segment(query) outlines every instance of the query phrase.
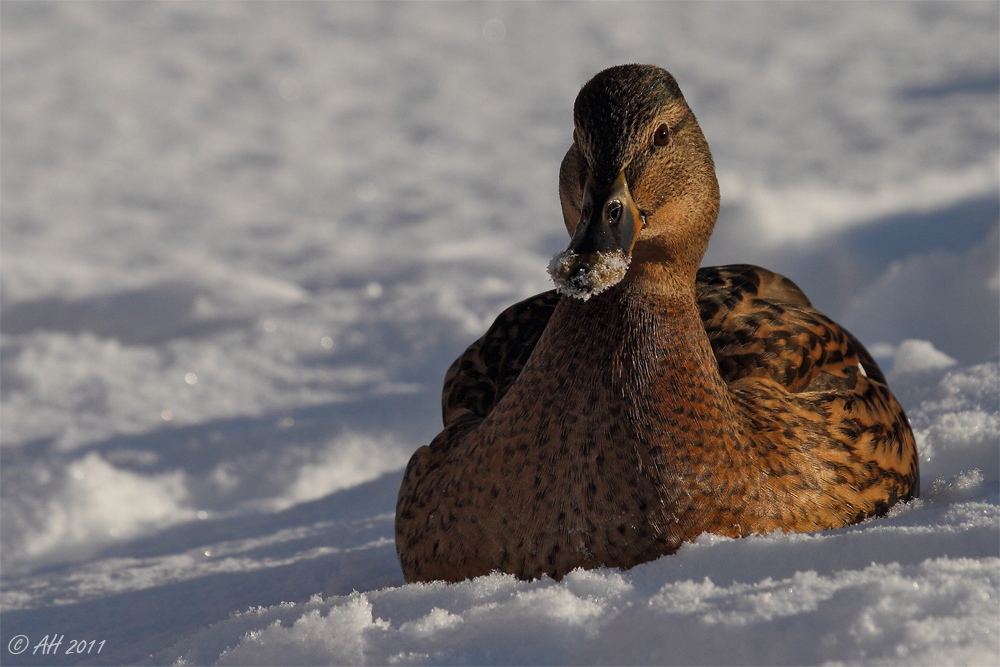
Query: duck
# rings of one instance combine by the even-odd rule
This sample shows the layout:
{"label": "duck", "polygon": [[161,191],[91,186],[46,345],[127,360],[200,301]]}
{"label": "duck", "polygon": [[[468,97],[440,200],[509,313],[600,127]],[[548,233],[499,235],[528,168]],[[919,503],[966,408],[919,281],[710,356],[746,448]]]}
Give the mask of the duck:
{"label": "duck", "polygon": [[511,306],[447,369],[442,396],[443,430],[428,444],[416,450],[405,469],[396,505],[395,543],[406,582],[459,581],[500,571],[527,580],[548,577],[558,580],[576,568],[630,568],[672,553],[705,533],[728,537],[836,529],[886,514],[893,505],[919,496],[918,456],[911,426],[874,359],[857,338],[816,309],[791,279],[753,265],[700,267],[719,213],[720,192],[709,144],[675,80],[667,71],[652,65],[621,65],[601,71],[582,87],[575,101],[573,142],[559,167],[559,196],[570,245],[548,264],[556,288]]}

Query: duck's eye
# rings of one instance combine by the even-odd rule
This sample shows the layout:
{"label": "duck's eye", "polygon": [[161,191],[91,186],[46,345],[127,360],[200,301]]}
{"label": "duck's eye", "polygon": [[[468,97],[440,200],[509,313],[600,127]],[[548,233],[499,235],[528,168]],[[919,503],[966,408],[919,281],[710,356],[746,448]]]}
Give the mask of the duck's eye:
{"label": "duck's eye", "polygon": [[657,146],[664,146],[668,143],[669,137],[669,127],[665,124],[661,124],[657,129],[654,135],[654,144]]}

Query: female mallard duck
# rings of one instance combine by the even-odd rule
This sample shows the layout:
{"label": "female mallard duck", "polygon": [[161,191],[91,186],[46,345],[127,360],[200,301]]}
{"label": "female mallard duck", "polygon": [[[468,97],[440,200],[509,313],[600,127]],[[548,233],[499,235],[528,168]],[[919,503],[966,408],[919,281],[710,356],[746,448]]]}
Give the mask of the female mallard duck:
{"label": "female mallard duck", "polygon": [[576,567],[630,567],[672,552],[704,532],[736,537],[775,531],[810,531],[842,527],[886,512],[892,504],[918,495],[918,463],[912,429],[874,360],[853,336],[814,308],[795,284],[780,275],[749,265],[698,269],[718,214],[719,190],[710,151],[701,130],[672,76],[657,67],[628,65],[602,71],[583,87],[574,105],[575,139],[562,163],[559,181],[563,215],[572,241],[548,267],[558,288],[512,306],[448,369],[443,392],[444,431],[414,454],[405,472],[396,510],[396,546],[406,581],[459,580],[500,570],[523,578],[560,577]]}

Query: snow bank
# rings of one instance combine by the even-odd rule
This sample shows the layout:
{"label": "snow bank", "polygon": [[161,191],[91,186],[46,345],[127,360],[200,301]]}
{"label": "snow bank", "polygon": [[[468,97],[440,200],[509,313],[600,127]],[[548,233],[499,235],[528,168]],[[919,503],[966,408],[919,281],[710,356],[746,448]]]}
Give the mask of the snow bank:
{"label": "snow bank", "polygon": [[[267,609],[250,610],[212,628],[184,651],[176,664],[270,665],[279,664],[808,664],[818,662],[864,662],[868,664],[991,664],[997,656],[995,625],[1000,584],[1000,559],[940,559],[907,566],[875,564],[822,576],[813,570],[799,571],[787,578],[717,584],[710,578],[662,583],[680,563],[661,561],[628,573],[575,571],[558,584],[549,580],[528,584],[498,574],[455,585],[410,586]],[[234,647],[215,653],[224,641],[236,641]]]}
{"label": "snow bank", "polygon": [[[254,453],[250,462],[231,455],[196,473],[180,471],[151,472],[160,461],[154,452],[112,452],[105,456],[92,451],[79,458],[53,456],[47,465],[12,462],[4,465],[11,476],[1,511],[5,536],[3,546],[5,574],[38,567],[48,563],[86,560],[107,547],[161,531],[177,524],[254,511],[275,512],[318,499],[340,490],[358,486],[404,466],[411,452],[396,439],[347,432],[314,449],[283,442],[284,451]],[[290,439],[294,437],[294,420],[286,417],[274,429]]]}
{"label": "snow bank", "polygon": [[65,466],[38,467],[21,471],[23,476],[7,483],[14,487],[6,491],[10,495],[0,511],[5,535],[3,554],[9,567],[29,562],[36,566],[47,560],[65,558],[72,554],[89,555],[97,545],[130,538],[195,518],[195,513],[187,503],[188,493],[183,475],[177,472],[143,476],[117,468],[93,452]]}
{"label": "snow bank", "polygon": [[895,376],[902,374],[936,369],[947,368],[956,364],[956,360],[934,348],[933,344],[928,341],[908,339],[901,342],[899,346],[893,351],[893,365],[889,373]]}

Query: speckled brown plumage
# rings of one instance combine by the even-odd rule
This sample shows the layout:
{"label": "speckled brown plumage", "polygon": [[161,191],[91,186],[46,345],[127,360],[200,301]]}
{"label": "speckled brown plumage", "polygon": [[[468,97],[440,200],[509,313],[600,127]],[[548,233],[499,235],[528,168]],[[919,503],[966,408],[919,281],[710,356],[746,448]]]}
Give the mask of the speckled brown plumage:
{"label": "speckled brown plumage", "polygon": [[[697,269],[718,210],[718,192],[707,144],[671,77],[658,68],[627,66],[602,72],[580,92],[575,113],[578,136],[563,165],[559,183],[565,218],[582,276],[601,252],[581,245],[583,224],[614,233],[613,248],[632,258],[622,281],[576,298],[548,292],[511,306],[447,371],[443,396],[444,431],[414,454],[406,470],[397,505],[396,541],[405,579],[454,581],[499,570],[525,578],[562,575],[577,567],[630,567],[668,553],[705,532],[735,537],[778,530],[807,531],[839,527],[885,513],[892,504],[918,494],[919,478],[915,445],[908,422],[872,358],[853,336],[813,308],[797,286],[782,276],[748,265]],[[637,231],[632,240],[615,228],[615,207],[595,213],[587,202],[609,199],[633,209]],[[670,140],[660,144],[665,126]]]}

